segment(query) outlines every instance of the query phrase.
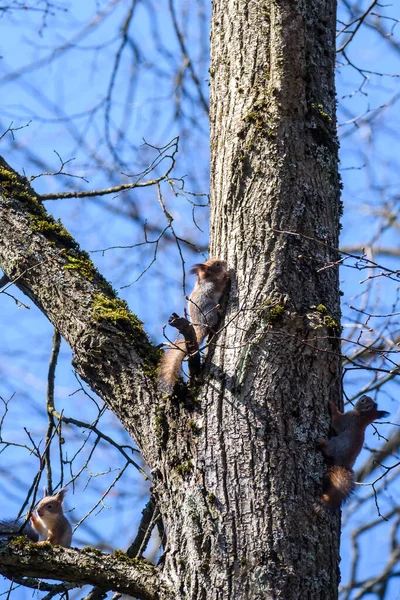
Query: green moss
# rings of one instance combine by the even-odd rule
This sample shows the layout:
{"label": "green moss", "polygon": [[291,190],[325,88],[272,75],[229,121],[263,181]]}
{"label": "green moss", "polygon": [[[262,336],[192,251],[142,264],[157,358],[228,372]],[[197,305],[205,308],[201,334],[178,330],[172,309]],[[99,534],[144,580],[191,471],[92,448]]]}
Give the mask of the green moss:
{"label": "green moss", "polygon": [[93,296],[93,311],[92,316],[95,321],[107,321],[112,323],[115,325],[128,325],[137,331],[144,334],[142,323],[129,309],[126,301],[115,298],[108,297],[103,294],[98,293]]}
{"label": "green moss", "polygon": [[318,309],[316,310],[322,314],[326,314],[328,313],[328,309],[323,304],[319,304],[316,308]]}
{"label": "green moss", "polygon": [[330,316],[328,315],[324,317],[324,323],[326,327],[335,329],[339,329],[339,326],[337,322]]}
{"label": "green moss", "polygon": [[165,449],[167,443],[168,437],[168,425],[166,416],[165,411],[165,407],[161,405],[155,407],[155,433],[158,440],[161,446],[161,447]]}
{"label": "green moss", "polygon": [[11,539],[10,540],[9,544],[14,547],[18,549],[24,548],[29,546],[32,542],[29,542],[28,538],[26,536],[22,535],[21,536],[15,537]]}
{"label": "green moss", "polygon": [[182,476],[183,477],[190,474],[193,470],[193,464],[190,460],[186,462],[181,464],[175,467],[176,472]]}
{"label": "green moss", "polygon": [[127,554],[120,550],[115,550],[113,551],[113,555],[118,561],[135,566],[136,566],[141,563],[141,560],[134,558],[130,558]]}
{"label": "green moss", "polygon": [[80,256],[76,257],[69,254],[66,255],[67,261],[63,268],[67,270],[73,270],[77,272],[84,278],[90,281],[93,280],[96,273],[96,270],[91,260],[83,256],[84,252],[80,252]]}
{"label": "green moss", "polygon": [[331,329],[335,329],[339,330],[340,328],[338,324],[334,318],[330,315],[328,310],[326,306],[322,304],[317,305],[319,306],[312,306],[311,308],[317,311],[321,316],[318,324],[313,327],[316,329],[322,327],[326,327]]}
{"label": "green moss", "polygon": [[162,354],[162,350],[157,347],[153,347],[149,341],[147,335],[143,329],[141,321],[129,309],[126,301],[100,293],[96,293],[93,297],[92,314],[93,320],[102,323],[111,323],[121,331],[121,335],[125,335],[130,336],[137,352],[143,360],[143,369],[146,374],[154,380],[157,380],[158,370],[158,364]]}
{"label": "green moss", "polygon": [[44,216],[32,215],[30,217],[32,231],[41,233],[48,239],[50,244],[61,249],[66,260],[66,263],[63,268],[67,270],[72,270],[78,273],[83,278],[89,281],[93,281],[96,276],[96,283],[106,292],[114,294],[112,287],[100,273],[96,269],[87,252],[81,250],[79,245],[63,225],[60,220],[55,220],[51,215],[45,214]]}
{"label": "green moss", "polygon": [[82,553],[90,554],[99,557],[104,556],[104,553],[98,549],[90,546],[86,546],[83,548],[78,550]]}
{"label": "green moss", "polygon": [[329,122],[332,122],[332,117],[327,113],[322,104],[318,104],[312,103],[311,106],[313,109],[317,111],[322,118]]}
{"label": "green moss", "polygon": [[193,420],[189,420],[188,422],[188,426],[192,432],[195,436],[199,436],[201,433],[203,428],[197,424],[197,422]]}
{"label": "green moss", "polygon": [[30,212],[39,216],[46,216],[47,213],[42,204],[35,195],[26,178],[21,177],[10,169],[0,163],[0,184],[3,189],[6,196],[14,198],[29,206]]}
{"label": "green moss", "polygon": [[31,230],[35,232],[39,232],[44,234],[46,238],[52,241],[58,242],[65,248],[79,251],[79,245],[69,233],[62,224],[60,220],[54,220],[54,218],[46,213],[45,215],[36,215],[34,214],[30,216],[31,222]]}
{"label": "green moss", "polygon": [[323,304],[319,304],[316,308],[318,312],[322,315],[323,315],[323,323],[326,327],[338,329],[339,327],[338,323],[336,321],[329,313],[328,309]]}
{"label": "green moss", "polygon": [[90,259],[88,254],[80,249],[79,245],[63,225],[60,220],[55,220],[52,215],[48,214],[43,205],[35,195],[27,180],[4,166],[0,164],[0,183],[7,197],[11,197],[22,202],[28,208],[30,220],[30,230],[42,234],[49,241],[49,245],[54,246],[62,250],[66,259],[66,263],[65,268],[74,270],[86,279],[93,280],[94,276],[97,275],[97,282],[103,289],[109,293],[114,293],[110,284],[98,273]]}
{"label": "green moss", "polygon": [[19,536],[10,540],[10,546],[19,549],[23,549],[30,552],[34,554],[38,553],[42,549],[46,549],[48,550],[53,549],[54,546],[49,542],[41,542],[39,543],[31,541],[25,536]]}
{"label": "green moss", "polygon": [[120,550],[113,550],[113,557],[119,561],[132,566],[135,566],[136,568],[141,567],[146,570],[149,566],[154,567],[153,563],[144,558],[131,558],[124,552]]}
{"label": "green moss", "polygon": [[255,111],[250,111],[244,118],[245,121],[253,124],[257,127],[256,128],[263,132],[266,131],[266,128],[263,116],[259,113]]}
{"label": "green moss", "polygon": [[39,233],[45,237],[51,245],[61,250],[60,255],[65,258],[64,269],[74,271],[86,280],[95,282],[103,292],[94,295],[92,317],[95,321],[104,322],[111,322],[121,330],[121,335],[126,334],[132,337],[137,351],[144,363],[143,367],[147,375],[155,380],[157,376],[157,366],[162,353],[160,349],[153,347],[150,343],[139,319],[130,312],[125,301],[118,299],[112,287],[97,270],[90,259],[88,254],[80,249],[79,245],[64,227],[60,220],[56,220],[46,212],[45,208],[35,195],[27,180],[14,172],[0,161],[0,182],[4,195],[24,203],[28,208],[31,231]]}
{"label": "green moss", "polygon": [[216,500],[216,495],[213,493],[209,493],[207,497],[208,503],[210,504],[214,504]]}
{"label": "green moss", "polygon": [[273,325],[278,323],[281,321],[285,311],[285,307],[280,304],[276,304],[276,305],[267,307],[269,308],[264,311],[264,319],[268,325]]}

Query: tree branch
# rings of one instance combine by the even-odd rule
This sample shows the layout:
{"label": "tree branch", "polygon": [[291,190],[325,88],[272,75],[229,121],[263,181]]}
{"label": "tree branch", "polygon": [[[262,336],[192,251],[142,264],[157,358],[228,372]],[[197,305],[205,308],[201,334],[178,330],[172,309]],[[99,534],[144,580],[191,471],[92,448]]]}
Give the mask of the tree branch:
{"label": "tree branch", "polygon": [[150,343],[139,319],[129,311],[127,304],[118,298],[110,285],[94,266],[86,252],[81,251],[78,244],[61,224],[48,214],[25,178],[19,175],[0,157],[0,229],[2,233],[0,244],[0,265],[4,273],[40,308],[69,344],[74,353],[73,363],[77,371],[95,392],[99,394],[121,421],[140,447],[152,468],[159,458],[154,432],[154,403],[156,396],[156,366],[161,352]]}
{"label": "tree branch", "polygon": [[117,552],[113,555],[106,554],[94,549],[77,550],[51,546],[46,544],[41,546],[32,543],[26,542],[20,537],[9,543],[5,541],[0,541],[0,573],[11,579],[16,576],[32,577],[56,580],[82,585],[90,584],[108,590],[124,593],[142,600],[161,600],[170,598],[170,592],[161,579],[159,569],[143,560],[130,559],[122,552]]}
{"label": "tree branch", "polygon": [[127,556],[134,558],[140,558],[146,549],[155,525],[160,516],[159,511],[151,497],[142,512],[142,517],[139,526],[137,535],[129,547],[126,552]]}

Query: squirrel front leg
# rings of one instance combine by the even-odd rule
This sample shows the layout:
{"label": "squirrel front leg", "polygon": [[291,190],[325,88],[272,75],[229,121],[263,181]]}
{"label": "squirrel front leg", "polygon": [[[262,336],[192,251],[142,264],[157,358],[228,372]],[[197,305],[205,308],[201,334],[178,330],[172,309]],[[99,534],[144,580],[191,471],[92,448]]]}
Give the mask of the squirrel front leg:
{"label": "squirrel front leg", "polygon": [[346,421],[345,413],[341,413],[334,403],[329,402],[329,411],[331,418],[331,425],[337,435],[339,433]]}
{"label": "squirrel front leg", "polygon": [[33,512],[30,518],[30,519],[30,520],[32,527],[39,535],[42,538],[46,539],[47,537],[48,532],[47,528],[39,516],[38,518]]}

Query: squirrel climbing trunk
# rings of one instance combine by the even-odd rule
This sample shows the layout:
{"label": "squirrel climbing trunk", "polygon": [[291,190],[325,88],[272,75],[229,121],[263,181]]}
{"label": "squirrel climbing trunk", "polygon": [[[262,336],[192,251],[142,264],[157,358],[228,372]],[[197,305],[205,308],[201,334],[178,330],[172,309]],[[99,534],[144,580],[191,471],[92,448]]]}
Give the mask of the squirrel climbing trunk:
{"label": "squirrel climbing trunk", "polygon": [[[188,309],[191,321],[196,334],[196,339],[199,347],[209,334],[213,333],[219,318],[219,302],[229,279],[229,272],[225,262],[219,259],[210,259],[202,263],[196,264],[191,270],[198,278],[188,300]],[[176,340],[162,358],[160,366],[159,384],[160,390],[170,393],[179,375],[183,361],[187,353],[185,340]]]}
{"label": "squirrel climbing trunk", "polygon": [[327,508],[338,508],[351,494],[354,488],[354,473],[352,469],[357,457],[362,449],[365,437],[365,431],[368,425],[377,420],[388,416],[389,412],[377,410],[377,404],[370,397],[363,395],[357,402],[354,408],[346,413],[341,413],[333,403],[329,403],[332,427],[336,435],[329,440],[321,440],[319,446],[329,465],[328,471],[324,479],[322,501]]}

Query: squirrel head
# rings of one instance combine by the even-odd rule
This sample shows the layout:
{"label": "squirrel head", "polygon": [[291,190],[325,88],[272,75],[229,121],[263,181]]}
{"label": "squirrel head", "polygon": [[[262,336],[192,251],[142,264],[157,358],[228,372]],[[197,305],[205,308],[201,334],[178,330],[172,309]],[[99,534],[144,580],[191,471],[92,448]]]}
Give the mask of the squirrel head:
{"label": "squirrel head", "polygon": [[197,275],[200,280],[209,278],[221,280],[226,278],[230,275],[225,261],[218,259],[209,259],[203,263],[199,263],[194,265],[190,272]]}
{"label": "squirrel head", "polygon": [[55,495],[51,496],[47,496],[45,490],[45,495],[39,503],[36,510],[39,516],[44,522],[53,520],[63,513],[62,504],[64,499],[67,492],[66,488],[62,488]]}
{"label": "squirrel head", "polygon": [[378,405],[369,396],[363,395],[357,402],[355,406],[355,410],[361,415],[361,417],[371,423],[376,420],[389,416],[390,412],[377,410]]}

